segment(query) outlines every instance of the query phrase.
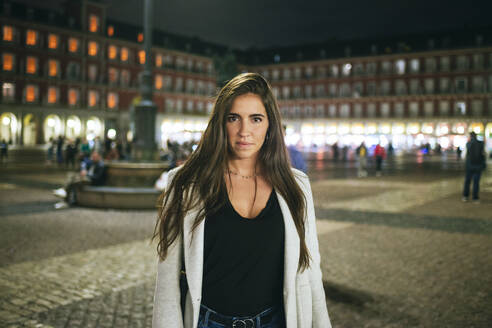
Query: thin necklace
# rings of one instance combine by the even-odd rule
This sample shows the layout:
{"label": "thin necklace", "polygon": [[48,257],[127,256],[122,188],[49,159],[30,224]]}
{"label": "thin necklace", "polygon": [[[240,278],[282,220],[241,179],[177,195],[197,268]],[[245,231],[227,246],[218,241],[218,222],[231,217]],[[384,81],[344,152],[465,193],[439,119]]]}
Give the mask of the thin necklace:
{"label": "thin necklace", "polygon": [[233,170],[228,169],[227,172],[234,175],[238,176],[245,179],[248,179],[259,176],[259,174],[256,174],[256,173],[252,175],[245,175],[247,176],[243,175],[242,175],[237,172],[231,171]]}

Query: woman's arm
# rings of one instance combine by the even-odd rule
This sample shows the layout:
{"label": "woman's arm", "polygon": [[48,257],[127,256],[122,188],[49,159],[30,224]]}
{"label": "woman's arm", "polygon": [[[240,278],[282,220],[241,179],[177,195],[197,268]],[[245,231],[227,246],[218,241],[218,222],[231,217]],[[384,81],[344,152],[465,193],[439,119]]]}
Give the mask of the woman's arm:
{"label": "woman's arm", "polygon": [[322,274],[320,266],[321,257],[320,257],[317,234],[314,204],[309,179],[306,174],[302,174],[302,183],[301,187],[303,190],[306,198],[307,218],[305,223],[306,231],[306,242],[311,258],[310,266],[308,270],[308,273],[312,295],[312,310],[313,328],[330,328],[331,325],[328,313],[322,279]]}
{"label": "woman's arm", "polygon": [[[182,310],[180,303],[181,298],[180,291],[179,282],[182,258],[183,247],[182,242],[182,236],[178,237],[169,249],[165,261],[158,260],[156,284],[154,298],[152,328],[183,328]],[[168,187],[174,176],[175,170],[169,172]]]}

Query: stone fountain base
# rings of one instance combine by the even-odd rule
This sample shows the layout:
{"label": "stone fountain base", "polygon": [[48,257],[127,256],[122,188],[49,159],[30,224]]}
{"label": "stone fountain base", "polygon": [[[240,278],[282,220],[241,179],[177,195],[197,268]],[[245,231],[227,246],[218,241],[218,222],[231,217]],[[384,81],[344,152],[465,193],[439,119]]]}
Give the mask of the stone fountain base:
{"label": "stone fountain base", "polygon": [[106,186],[94,186],[84,185],[80,186],[76,192],[77,196],[76,202],[79,206],[99,208],[126,209],[156,209],[157,200],[162,191],[154,188],[154,184],[163,172],[169,169],[169,163],[162,162],[156,163],[141,163],[114,162],[106,164]]}

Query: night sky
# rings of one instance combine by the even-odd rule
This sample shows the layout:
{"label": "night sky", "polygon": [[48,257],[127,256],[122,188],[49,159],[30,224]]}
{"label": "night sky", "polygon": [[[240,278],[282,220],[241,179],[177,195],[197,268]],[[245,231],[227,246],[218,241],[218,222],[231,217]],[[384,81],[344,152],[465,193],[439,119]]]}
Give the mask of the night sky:
{"label": "night sky", "polygon": [[[376,37],[460,28],[465,26],[474,27],[492,25],[492,1],[456,0],[443,1],[429,0],[300,0],[154,0],[154,25],[166,31],[187,36],[196,36],[205,40],[244,49],[252,46],[260,48],[278,46],[301,44],[327,40],[333,38],[342,39]],[[108,14],[111,18],[138,25],[142,25],[143,7],[144,0],[102,0],[109,4]],[[23,0],[27,2],[41,4],[56,3],[63,0]]]}

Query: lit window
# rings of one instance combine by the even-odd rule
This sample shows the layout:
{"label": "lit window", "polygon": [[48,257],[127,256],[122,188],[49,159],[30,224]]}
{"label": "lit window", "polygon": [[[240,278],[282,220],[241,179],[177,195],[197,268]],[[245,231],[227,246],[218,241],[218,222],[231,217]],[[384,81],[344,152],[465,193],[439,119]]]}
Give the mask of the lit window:
{"label": "lit window", "polygon": [[12,54],[8,54],[6,53],[4,54],[3,55],[2,66],[4,71],[13,71],[13,65],[14,57]]}
{"label": "lit window", "polygon": [[58,76],[58,61],[54,60],[49,60],[48,63],[48,74],[50,77],[54,77]]}
{"label": "lit window", "polygon": [[155,89],[160,90],[162,88],[163,84],[163,79],[162,75],[156,75],[155,78]]}
{"label": "lit window", "polygon": [[58,89],[55,87],[49,87],[48,90],[48,97],[47,102],[50,104],[54,104],[58,102]]}
{"label": "lit window", "polygon": [[3,41],[13,41],[13,30],[12,26],[3,26]]}
{"label": "lit window", "polygon": [[91,14],[89,17],[89,31],[92,32],[97,32],[99,28],[99,17],[95,15]]}
{"label": "lit window", "polygon": [[115,68],[109,68],[108,71],[108,78],[110,83],[113,84],[117,83],[118,82],[119,74],[118,75],[119,71]]}
{"label": "lit window", "polygon": [[108,48],[108,58],[111,59],[116,59],[117,55],[117,47],[113,45],[110,45]]}
{"label": "lit window", "polygon": [[399,75],[403,75],[405,72],[405,60],[401,59],[399,60],[397,60],[395,64],[396,72]]}
{"label": "lit window", "polygon": [[2,96],[4,101],[7,100],[13,100],[15,95],[15,85],[12,83],[3,83],[2,88]]}
{"label": "lit window", "polygon": [[129,53],[128,48],[123,47],[122,49],[121,47],[120,56],[120,60],[124,62],[128,61],[129,55]]}
{"label": "lit window", "polygon": [[25,98],[26,102],[31,103],[31,102],[35,102],[37,97],[37,90],[38,92],[37,86],[31,85],[27,85],[26,87]]}
{"label": "lit window", "polygon": [[88,44],[88,55],[91,56],[96,56],[98,52],[98,46],[97,42],[93,41],[90,41]]}
{"label": "lit window", "polygon": [[54,34],[49,34],[48,37],[48,48],[53,49],[57,49],[58,47],[58,36]]}
{"label": "lit window", "polygon": [[68,41],[68,48],[69,52],[74,53],[78,52],[79,46],[79,40],[75,38],[69,38]]}
{"label": "lit window", "polygon": [[91,90],[88,93],[88,106],[91,107],[96,107],[98,103],[99,95],[97,91]]}
{"label": "lit window", "polygon": [[29,29],[26,33],[26,45],[35,46],[37,43],[37,32]]}
{"label": "lit window", "polygon": [[139,56],[139,63],[141,64],[145,64],[145,52],[144,50],[140,50],[138,54]]}
{"label": "lit window", "polygon": [[118,101],[118,95],[114,92],[109,92],[107,96],[107,104],[108,108],[116,108]]}
{"label": "lit window", "polygon": [[110,36],[110,37],[114,35],[114,27],[110,25],[109,27],[108,25],[107,32],[108,36]]}
{"label": "lit window", "polygon": [[76,105],[78,101],[78,90],[74,89],[75,88],[70,88],[68,91],[68,104],[74,106],[72,105]]}
{"label": "lit window", "polygon": [[26,62],[26,72],[29,74],[35,74],[37,70],[37,59],[34,57],[32,57],[28,56]]}
{"label": "lit window", "polygon": [[139,33],[137,38],[138,42],[143,42],[144,38],[144,37],[143,33]]}
{"label": "lit window", "polygon": [[158,54],[157,53],[155,60],[156,67],[161,67],[163,62],[162,57],[162,55]]}

